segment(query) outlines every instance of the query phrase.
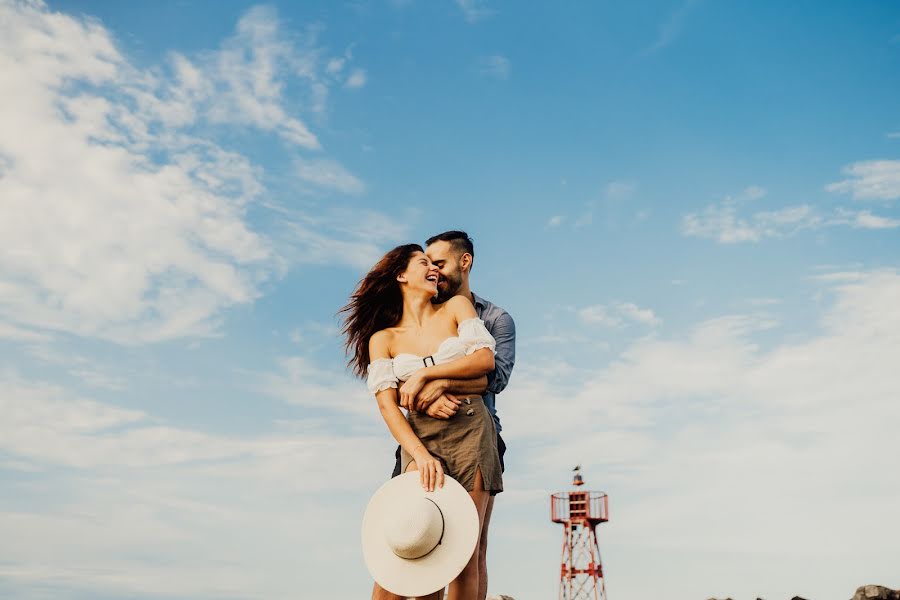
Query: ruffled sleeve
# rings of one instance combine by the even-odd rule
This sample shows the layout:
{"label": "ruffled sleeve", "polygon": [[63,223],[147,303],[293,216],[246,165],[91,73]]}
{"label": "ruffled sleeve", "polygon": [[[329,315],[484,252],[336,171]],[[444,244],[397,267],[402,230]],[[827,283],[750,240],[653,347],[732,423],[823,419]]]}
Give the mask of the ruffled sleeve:
{"label": "ruffled sleeve", "polygon": [[487,330],[482,320],[477,318],[472,318],[460,322],[458,328],[458,336],[465,346],[465,354],[469,355],[478,350],[484,348],[488,348],[496,355],[496,344],[495,340]]}
{"label": "ruffled sleeve", "polygon": [[381,359],[377,359],[370,363],[367,370],[367,387],[371,393],[376,394],[385,389],[398,387],[398,378],[394,375],[392,359],[386,358]]}

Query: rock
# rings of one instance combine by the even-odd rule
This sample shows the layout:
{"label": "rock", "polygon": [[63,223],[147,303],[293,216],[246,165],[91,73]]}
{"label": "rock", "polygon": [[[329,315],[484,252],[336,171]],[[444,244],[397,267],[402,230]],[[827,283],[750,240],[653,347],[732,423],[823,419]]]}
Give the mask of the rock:
{"label": "rock", "polygon": [[900,590],[893,590],[884,586],[874,585],[867,585],[857,588],[852,600],[900,600]]}

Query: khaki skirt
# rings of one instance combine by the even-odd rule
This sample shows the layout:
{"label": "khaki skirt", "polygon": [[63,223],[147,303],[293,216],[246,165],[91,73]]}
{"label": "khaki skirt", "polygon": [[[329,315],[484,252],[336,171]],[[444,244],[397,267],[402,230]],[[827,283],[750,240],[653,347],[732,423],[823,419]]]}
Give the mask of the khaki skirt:
{"label": "khaki skirt", "polygon": [[[453,477],[468,491],[474,491],[476,472],[481,471],[484,489],[493,495],[503,490],[500,460],[497,447],[497,435],[493,419],[480,396],[469,396],[461,399],[462,403],[454,416],[449,419],[437,419],[422,413],[410,412],[407,418],[413,430],[430,453],[442,463],[445,473]],[[401,470],[405,473],[413,459],[405,450],[401,450]]]}

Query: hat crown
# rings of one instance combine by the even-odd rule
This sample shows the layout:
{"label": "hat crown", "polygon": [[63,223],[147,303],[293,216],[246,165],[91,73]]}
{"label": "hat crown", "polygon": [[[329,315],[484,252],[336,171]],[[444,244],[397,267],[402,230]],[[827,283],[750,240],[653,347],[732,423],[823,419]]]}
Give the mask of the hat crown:
{"label": "hat crown", "polygon": [[399,506],[391,519],[387,520],[385,531],[385,541],[393,553],[399,557],[406,559],[416,559],[427,555],[439,544],[442,538],[444,529],[444,521],[442,513],[436,504],[428,498],[420,496],[408,500]]}

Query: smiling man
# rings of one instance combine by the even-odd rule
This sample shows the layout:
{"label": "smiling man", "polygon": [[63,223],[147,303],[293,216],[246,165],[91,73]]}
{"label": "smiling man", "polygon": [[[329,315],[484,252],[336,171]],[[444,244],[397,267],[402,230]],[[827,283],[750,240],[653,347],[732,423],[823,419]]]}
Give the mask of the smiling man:
{"label": "smiling man", "polygon": [[[496,341],[495,370],[487,376],[486,387],[477,388],[494,419],[497,432],[497,444],[501,465],[505,469],[504,457],[506,446],[500,435],[502,429],[496,408],[496,396],[506,388],[515,362],[515,324],[508,312],[493,303],[478,296],[471,291],[469,279],[474,259],[474,244],[464,231],[448,231],[429,238],[426,242],[426,254],[439,269],[438,294],[433,302],[441,303],[456,295],[464,296],[473,302],[477,314]],[[494,503],[493,495],[489,500],[480,539],[479,600],[485,600],[488,582],[486,558],[489,525]],[[447,393],[467,393],[473,386],[481,386],[482,380],[466,381],[444,381],[445,390],[443,400],[446,407]],[[416,406],[418,410],[430,408],[423,391]]]}

